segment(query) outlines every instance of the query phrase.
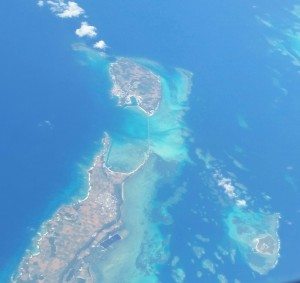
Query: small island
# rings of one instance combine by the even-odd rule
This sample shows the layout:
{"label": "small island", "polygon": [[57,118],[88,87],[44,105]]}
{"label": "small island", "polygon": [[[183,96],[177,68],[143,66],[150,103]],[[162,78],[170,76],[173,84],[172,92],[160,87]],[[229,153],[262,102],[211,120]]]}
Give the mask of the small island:
{"label": "small island", "polygon": [[161,98],[161,91],[162,89],[161,84],[160,77],[155,74],[151,71],[129,59],[125,58],[120,58],[110,65],[110,75],[113,83],[112,94],[119,98],[119,105],[123,106],[130,105],[136,105],[149,116],[153,115],[157,109],[159,105]]}
{"label": "small island", "polygon": [[254,212],[249,210],[238,208],[234,208],[228,216],[225,222],[228,229],[229,235],[236,245],[243,257],[245,258],[246,262],[252,270],[262,275],[267,273],[276,266],[280,255],[279,253],[280,249],[280,240],[278,234],[279,223],[280,215],[276,213],[260,212]]}
{"label": "small island", "polygon": [[279,249],[278,245],[278,241],[275,240],[271,235],[267,234],[268,235],[261,235],[261,236],[254,239],[255,245],[255,250],[259,253],[267,255],[270,255],[277,254]]}

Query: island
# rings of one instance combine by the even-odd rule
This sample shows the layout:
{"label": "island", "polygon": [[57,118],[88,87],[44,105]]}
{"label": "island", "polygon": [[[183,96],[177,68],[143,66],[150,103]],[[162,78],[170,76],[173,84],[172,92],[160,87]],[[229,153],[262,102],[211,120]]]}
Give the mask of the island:
{"label": "island", "polygon": [[119,105],[125,106],[126,105],[133,105],[137,104],[138,107],[148,115],[150,116],[154,114],[158,107],[161,99],[161,82],[159,77],[151,71],[129,59],[125,58],[118,58],[116,62],[112,63],[109,70],[113,83],[112,94],[117,97],[119,101]]}
{"label": "island", "polygon": [[[126,234],[122,226],[121,206],[123,202],[122,194],[124,183],[132,176],[143,167],[148,158],[147,151],[144,159],[132,172],[119,172],[109,168],[107,164],[111,143],[110,136],[106,133],[102,141],[102,150],[95,160],[93,165],[88,172],[89,178],[89,187],[87,196],[83,199],[67,205],[63,205],[54,213],[53,217],[42,225],[39,235],[33,244],[36,251],[29,250],[23,258],[16,273],[12,278],[12,282],[43,282],[47,283],[60,282],[95,282],[93,275],[89,267],[94,255],[103,253],[116,242],[121,240]],[[112,94],[118,98],[120,106],[127,106],[131,98],[135,98],[140,108],[144,111],[144,115],[149,116],[153,115],[158,108],[161,96],[161,86],[159,77],[146,68],[139,65],[129,59],[121,58],[110,64],[109,72],[113,83]]]}
{"label": "island", "polygon": [[265,234],[267,235],[261,235],[258,237],[254,239],[255,245],[255,249],[258,253],[268,255],[272,255],[277,253],[279,249],[279,244],[278,240],[274,239],[270,234]]}
{"label": "island", "polygon": [[262,212],[264,211],[256,212],[242,208],[234,207],[225,221],[228,231],[230,237],[233,241],[249,266],[252,270],[260,274],[266,274],[276,266],[279,258],[280,244],[280,240],[278,234],[279,223],[280,215],[276,213]]}

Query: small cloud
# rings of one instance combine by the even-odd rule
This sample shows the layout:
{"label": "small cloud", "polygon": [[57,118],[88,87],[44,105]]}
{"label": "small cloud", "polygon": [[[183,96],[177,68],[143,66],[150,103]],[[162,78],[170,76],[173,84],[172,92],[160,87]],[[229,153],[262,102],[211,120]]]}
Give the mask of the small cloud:
{"label": "small cloud", "polygon": [[92,46],[97,49],[104,50],[108,47],[107,46],[105,42],[106,41],[101,40],[97,42]]}
{"label": "small cloud", "polygon": [[240,207],[244,207],[248,205],[247,204],[246,200],[242,199],[238,199],[236,202],[236,205]]}
{"label": "small cloud", "polygon": [[91,38],[96,36],[97,35],[97,31],[96,27],[90,25],[86,22],[82,22],[80,28],[76,29],[75,33],[80,37],[85,37],[83,36],[91,37]]}
{"label": "small cloud", "polygon": [[63,8],[65,8],[62,12],[57,14],[59,17],[64,18],[68,18],[77,17],[83,14],[84,12],[83,8],[82,8],[75,2],[69,1],[67,5]]}
{"label": "small cloud", "polygon": [[43,7],[44,5],[44,1],[40,0],[37,2],[37,4],[39,7]]}
{"label": "small cloud", "polygon": [[232,182],[229,178],[225,178],[221,176],[218,176],[218,180],[217,181],[219,186],[224,189],[225,193],[231,198],[235,198],[236,197],[235,188],[232,184]]}
{"label": "small cloud", "polygon": [[54,128],[54,126],[52,122],[48,120],[45,120],[41,122],[37,125],[39,126],[37,127],[48,128],[51,130],[55,129]]}
{"label": "small cloud", "polygon": [[48,0],[47,3],[50,7],[50,10],[59,17],[62,18],[69,18],[78,17],[83,14],[85,13],[84,9],[79,6],[76,2],[70,1],[69,0],[66,4],[63,0],[54,1],[52,0]]}
{"label": "small cloud", "polygon": [[262,196],[266,201],[270,201],[271,199],[271,197],[264,192],[263,191]]}

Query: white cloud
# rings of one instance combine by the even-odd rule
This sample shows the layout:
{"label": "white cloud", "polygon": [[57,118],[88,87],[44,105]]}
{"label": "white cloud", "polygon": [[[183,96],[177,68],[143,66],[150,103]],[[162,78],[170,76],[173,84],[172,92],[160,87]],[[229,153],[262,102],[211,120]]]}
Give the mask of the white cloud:
{"label": "white cloud", "polygon": [[223,177],[221,173],[217,172],[214,174],[215,180],[216,180],[219,187],[221,187],[229,198],[236,198],[237,196],[235,190],[235,188],[230,178],[227,178]]}
{"label": "white cloud", "polygon": [[85,13],[84,9],[79,6],[76,2],[70,1],[69,0],[66,4],[63,0],[48,0],[47,3],[50,7],[50,10],[59,17],[62,18],[69,18],[78,17],[83,14]]}
{"label": "white cloud", "polygon": [[60,13],[56,14],[60,17],[63,18],[68,18],[77,17],[83,14],[84,12],[83,8],[82,8],[75,2],[69,1],[66,7],[65,6],[65,10]]}
{"label": "white cloud", "polygon": [[244,207],[248,205],[247,204],[246,200],[242,199],[238,199],[236,202],[236,205],[240,207]]}
{"label": "white cloud", "polygon": [[91,37],[95,37],[97,35],[97,31],[96,27],[90,25],[86,22],[82,22],[80,28],[76,29],[75,33],[80,37],[85,37],[83,36]]}
{"label": "white cloud", "polygon": [[55,129],[54,128],[54,126],[52,122],[48,120],[45,120],[41,122],[37,125],[39,126],[37,127],[48,128],[51,130]]}
{"label": "white cloud", "polygon": [[106,43],[104,42],[106,41],[101,40],[97,42],[93,45],[94,47],[94,48],[102,50],[105,50],[107,47]]}
{"label": "white cloud", "polygon": [[235,188],[232,184],[231,180],[228,178],[222,178],[218,180],[218,186],[222,187],[227,195],[231,198],[237,197],[236,196],[235,192]]}
{"label": "white cloud", "polygon": [[235,200],[235,204],[239,207],[246,207],[247,205],[247,201],[244,199],[239,197],[239,193],[236,188],[231,179],[225,177],[218,171],[214,173],[214,177],[219,187],[221,187],[224,191],[227,196],[231,199]]}
{"label": "white cloud", "polygon": [[37,2],[37,4],[39,7],[43,7],[44,5],[44,1],[40,0]]}

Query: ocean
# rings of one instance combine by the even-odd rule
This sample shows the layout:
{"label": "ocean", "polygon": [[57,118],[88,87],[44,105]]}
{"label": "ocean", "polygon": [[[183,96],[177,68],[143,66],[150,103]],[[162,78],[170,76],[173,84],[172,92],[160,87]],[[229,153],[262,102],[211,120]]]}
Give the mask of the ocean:
{"label": "ocean", "polygon": [[[154,215],[149,226],[158,239],[168,239],[169,246],[164,252],[165,260],[153,268],[161,282],[215,282],[227,279],[231,282],[283,282],[298,278],[297,262],[299,230],[298,213],[300,162],[298,158],[300,151],[299,112],[300,100],[297,94],[299,81],[298,68],[285,56],[269,43],[278,37],[297,58],[297,40],[286,41],[283,31],[291,28],[298,18],[289,13],[296,1],[285,3],[281,1],[236,1],[230,4],[220,1],[201,2],[194,0],[186,2],[179,1],[117,0],[103,3],[83,3],[91,21],[97,26],[110,47],[109,52],[115,55],[151,59],[170,69],[181,67],[193,73],[193,86],[188,102],[190,108],[185,117],[185,126],[190,133],[187,149],[190,160],[166,183],[153,177],[151,186],[157,187],[148,204]],[[87,66],[71,46],[78,41],[73,32],[75,22],[58,20],[46,10],[41,10],[32,2],[20,3],[14,0],[9,3],[0,3],[0,13],[6,24],[0,28],[3,39],[0,106],[1,136],[0,142],[2,203],[0,211],[0,277],[3,282],[14,268],[43,221],[49,217],[59,205],[83,194],[86,187],[86,171],[100,147],[100,140],[104,131],[109,130],[117,137],[119,131],[130,136],[130,128],[119,128],[119,119],[128,118],[128,124],[132,123],[131,117],[113,106],[114,101],[109,98],[109,83],[100,66]],[[216,172],[231,180],[241,197],[246,200],[250,210],[259,214],[264,211],[273,215],[280,213],[279,237],[282,242],[278,266],[265,277],[253,273],[241,251],[239,243],[229,236],[226,220],[234,204],[223,192],[215,178]],[[269,20],[273,26],[269,30],[257,17]],[[173,195],[178,196],[171,206],[167,200]],[[160,208],[166,206],[166,215],[160,215]],[[129,209],[128,214],[143,215]],[[143,199],[144,193],[135,197]],[[178,162],[182,155],[178,154]]]}

